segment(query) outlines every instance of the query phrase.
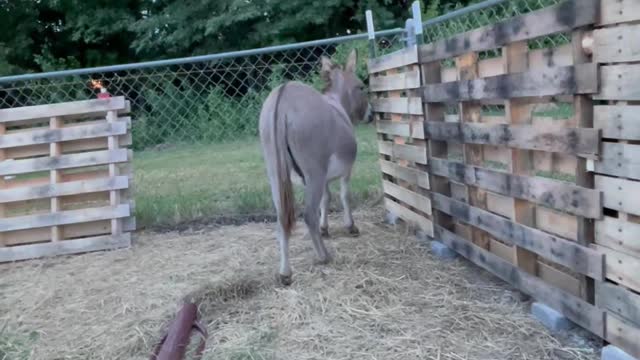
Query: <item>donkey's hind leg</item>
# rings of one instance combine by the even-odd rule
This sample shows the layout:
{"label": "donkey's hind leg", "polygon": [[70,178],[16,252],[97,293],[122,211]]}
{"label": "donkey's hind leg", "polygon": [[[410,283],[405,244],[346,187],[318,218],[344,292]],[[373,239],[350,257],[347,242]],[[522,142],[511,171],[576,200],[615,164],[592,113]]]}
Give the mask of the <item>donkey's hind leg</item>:
{"label": "donkey's hind leg", "polygon": [[328,224],[328,210],[330,202],[331,196],[328,181],[325,186],[321,202],[320,213],[320,228],[322,237],[329,237]]}
{"label": "donkey's hind leg", "polygon": [[319,212],[321,202],[325,188],[325,176],[317,176],[315,177],[308,177],[309,180],[305,188],[305,209],[304,218],[314,246],[317,256],[317,263],[322,264],[327,264],[331,259],[320,233]]}
{"label": "donkey's hind leg", "polygon": [[354,236],[359,236],[359,230],[356,226],[353,219],[351,207],[349,203],[350,199],[350,191],[349,186],[350,176],[345,176],[340,178],[340,196],[343,208],[344,214],[344,222],[345,226],[350,234]]}

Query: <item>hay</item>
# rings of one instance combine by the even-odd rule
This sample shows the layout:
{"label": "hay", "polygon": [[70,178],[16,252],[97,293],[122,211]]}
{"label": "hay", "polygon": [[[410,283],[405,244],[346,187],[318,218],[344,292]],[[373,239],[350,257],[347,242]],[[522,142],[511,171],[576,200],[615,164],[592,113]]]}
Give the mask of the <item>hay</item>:
{"label": "hay", "polygon": [[554,337],[529,316],[527,304],[520,302],[518,294],[493,277],[462,260],[446,263],[435,259],[411,237],[379,223],[380,213],[358,213],[356,219],[363,235],[356,239],[343,236],[338,219],[331,219],[333,234],[327,245],[336,256],[335,263],[325,267],[312,266],[312,247],[300,224],[293,236],[291,257],[294,268],[294,283],[289,289],[275,286],[273,275],[278,263],[273,224],[252,224],[203,229],[186,233],[140,234],[132,250],[119,251],[26,262],[0,266],[0,358],[17,359],[146,359],[166,322],[174,316],[181,300],[185,297],[199,301],[201,314],[210,334],[204,359],[596,359],[598,352],[593,343],[578,336]]}

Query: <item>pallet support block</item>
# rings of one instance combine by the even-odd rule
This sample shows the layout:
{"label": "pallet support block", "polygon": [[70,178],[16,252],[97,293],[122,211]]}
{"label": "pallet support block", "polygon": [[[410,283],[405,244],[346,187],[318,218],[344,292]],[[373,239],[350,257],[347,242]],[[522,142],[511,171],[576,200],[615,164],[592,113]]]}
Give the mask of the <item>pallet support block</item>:
{"label": "pallet support block", "polygon": [[638,360],[621,349],[613,345],[607,345],[602,349],[601,356],[601,360]]}
{"label": "pallet support block", "polygon": [[556,333],[569,330],[574,327],[574,323],[569,320],[569,319],[559,312],[544,304],[539,302],[532,303],[531,311],[532,315],[546,327],[552,332]]}

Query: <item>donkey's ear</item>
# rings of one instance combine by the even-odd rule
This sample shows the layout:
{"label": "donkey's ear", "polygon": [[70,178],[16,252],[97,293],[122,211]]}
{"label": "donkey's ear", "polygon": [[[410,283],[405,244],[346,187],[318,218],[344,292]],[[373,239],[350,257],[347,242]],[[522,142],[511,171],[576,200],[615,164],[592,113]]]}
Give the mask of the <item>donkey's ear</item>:
{"label": "donkey's ear", "polygon": [[322,72],[330,72],[335,66],[332,60],[325,56],[321,56],[321,68]]}
{"label": "donkey's ear", "polygon": [[346,63],[345,70],[350,72],[354,72],[355,73],[357,66],[357,49],[354,48],[349,55]]}

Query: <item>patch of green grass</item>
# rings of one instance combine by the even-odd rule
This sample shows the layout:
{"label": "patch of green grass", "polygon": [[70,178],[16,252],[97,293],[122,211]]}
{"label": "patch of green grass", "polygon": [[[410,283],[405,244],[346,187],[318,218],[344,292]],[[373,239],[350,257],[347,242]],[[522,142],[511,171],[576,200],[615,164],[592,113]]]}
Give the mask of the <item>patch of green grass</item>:
{"label": "patch of green grass", "polygon": [[31,345],[38,339],[38,333],[34,332],[23,336],[12,334],[0,329],[0,360],[8,359],[15,360],[26,360],[29,358]]}
{"label": "patch of green grass", "polygon": [[536,171],[536,176],[548,178],[556,180],[565,181],[565,182],[574,183],[576,182],[576,176],[574,175],[563,173],[552,171]]}
{"label": "patch of green grass", "polygon": [[574,115],[574,110],[571,104],[565,103],[558,103],[554,106],[543,110],[533,112],[533,116],[546,117],[550,117],[556,120],[567,119],[571,119]]}
{"label": "patch of green grass", "polygon": [[[253,138],[247,140],[205,145],[180,145],[160,151],[150,150],[137,152],[134,157],[136,216],[140,226],[170,225],[208,217],[258,215],[268,214],[272,212],[271,194],[258,139]],[[351,180],[352,198],[356,206],[380,193],[380,174],[377,162],[378,156],[377,140],[374,126],[361,126],[357,128],[358,146],[358,155]],[[338,200],[335,191],[338,185],[336,181],[332,186],[334,202]],[[298,196],[299,203],[302,196]]]}

